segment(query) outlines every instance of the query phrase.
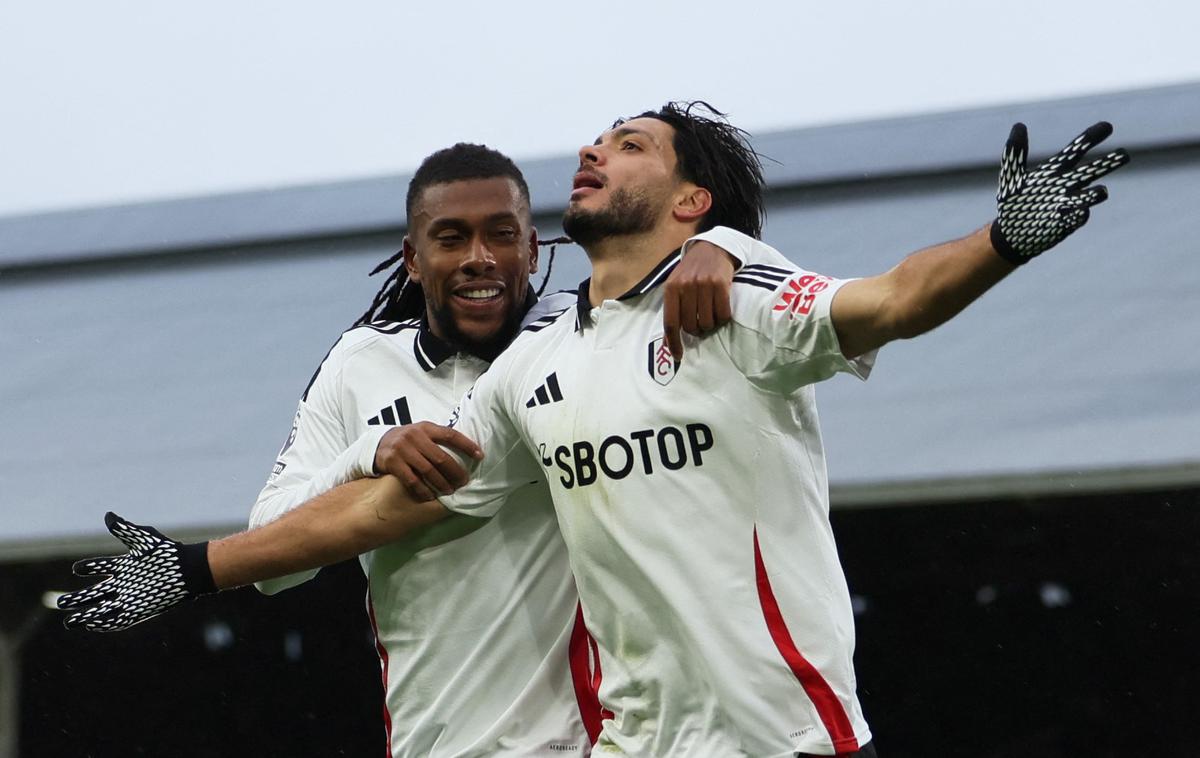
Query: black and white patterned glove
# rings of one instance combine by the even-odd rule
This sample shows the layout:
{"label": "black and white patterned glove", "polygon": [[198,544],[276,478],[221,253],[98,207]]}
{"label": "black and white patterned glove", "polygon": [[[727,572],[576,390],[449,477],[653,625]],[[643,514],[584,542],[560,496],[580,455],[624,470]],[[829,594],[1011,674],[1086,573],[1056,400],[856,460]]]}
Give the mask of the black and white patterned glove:
{"label": "black and white patterned glove", "polygon": [[58,607],[63,610],[76,610],[63,621],[66,628],[105,632],[119,631],[161,614],[186,599],[216,591],[207,557],[207,543],[184,544],[167,538],[154,528],[133,524],[110,512],[105,515],[105,525],[129,550],[128,554],[82,560],[73,565],[76,576],[108,576],[93,586],[59,596]]}
{"label": "black and white patterned glove", "polygon": [[1104,140],[1112,133],[1112,124],[1102,121],[1091,126],[1055,155],[1031,170],[1027,170],[1028,138],[1025,124],[1017,123],[1012,127],[1001,164],[997,196],[998,214],[991,227],[991,243],[1002,257],[1014,264],[1022,264],[1059,243],[1088,220],[1090,207],[1107,199],[1107,189],[1101,185],[1089,187],[1090,183],[1126,164],[1130,156],[1121,148],[1083,166],[1078,165],[1088,150]]}

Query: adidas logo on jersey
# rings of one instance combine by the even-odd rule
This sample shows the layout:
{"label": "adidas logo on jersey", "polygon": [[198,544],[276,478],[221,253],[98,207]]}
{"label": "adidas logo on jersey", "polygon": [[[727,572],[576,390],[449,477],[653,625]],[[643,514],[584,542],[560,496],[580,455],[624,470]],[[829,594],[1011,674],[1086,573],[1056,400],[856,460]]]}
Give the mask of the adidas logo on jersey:
{"label": "adidas logo on jersey", "polygon": [[550,374],[546,379],[543,384],[537,387],[533,396],[529,398],[526,404],[527,408],[559,402],[563,400],[563,396],[555,373]]}
{"label": "adidas logo on jersey", "polygon": [[412,424],[412,420],[406,397],[400,397],[394,401],[392,405],[384,408],[376,415],[367,420],[367,425],[387,425],[391,426]]}

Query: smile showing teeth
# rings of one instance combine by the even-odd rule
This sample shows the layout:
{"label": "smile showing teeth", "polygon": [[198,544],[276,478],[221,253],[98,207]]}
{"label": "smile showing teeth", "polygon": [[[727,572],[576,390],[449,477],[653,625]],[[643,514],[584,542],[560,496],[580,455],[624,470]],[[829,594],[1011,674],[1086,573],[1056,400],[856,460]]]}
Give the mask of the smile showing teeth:
{"label": "smile showing teeth", "polygon": [[497,288],[491,288],[489,289],[468,290],[455,293],[462,297],[472,299],[489,299],[498,296],[501,291]]}

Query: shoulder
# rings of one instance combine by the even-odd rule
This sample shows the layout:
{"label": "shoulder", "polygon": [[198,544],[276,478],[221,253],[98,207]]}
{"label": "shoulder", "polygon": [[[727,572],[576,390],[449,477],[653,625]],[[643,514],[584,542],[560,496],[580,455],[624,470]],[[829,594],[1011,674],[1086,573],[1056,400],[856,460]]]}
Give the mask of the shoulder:
{"label": "shoulder", "polygon": [[[575,295],[571,293],[568,306],[563,307],[564,300],[560,299],[557,308],[548,311],[543,315],[528,319],[522,329],[510,344],[495,360],[481,378],[480,382],[496,388],[503,386],[515,387],[537,367],[541,361],[554,354],[558,343],[567,335],[574,332],[576,322]],[[542,302],[551,298],[544,298]]]}
{"label": "shoulder", "polygon": [[333,351],[342,353],[347,356],[374,345],[386,342],[394,342],[397,338],[414,337],[419,329],[421,323],[416,319],[401,321],[379,321],[353,327],[342,334],[334,346]]}
{"label": "shoulder", "polygon": [[415,334],[420,325],[416,319],[408,321],[383,321],[355,326],[341,334],[337,340],[330,348],[312,375],[301,396],[302,401],[307,401],[313,386],[319,381],[323,382],[332,381],[341,373],[347,361],[353,356],[381,344],[386,340],[396,340],[398,335]]}
{"label": "shoulder", "polygon": [[535,333],[540,332],[561,321],[573,319],[574,310],[577,302],[577,292],[573,290],[564,290],[542,297],[528,312],[522,322],[521,331],[518,335],[517,340],[529,333]]}
{"label": "shoulder", "polygon": [[563,313],[571,309],[577,301],[577,292],[573,290],[562,290],[543,296],[532,306],[523,319],[521,326],[523,331],[532,326],[536,329],[553,322]]}

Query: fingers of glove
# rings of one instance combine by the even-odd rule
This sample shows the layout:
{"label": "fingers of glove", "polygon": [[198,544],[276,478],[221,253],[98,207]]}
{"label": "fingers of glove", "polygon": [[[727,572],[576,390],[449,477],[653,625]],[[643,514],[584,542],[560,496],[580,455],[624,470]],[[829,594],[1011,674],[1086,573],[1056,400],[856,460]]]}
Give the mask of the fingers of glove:
{"label": "fingers of glove", "polygon": [[1025,172],[1028,152],[1028,140],[1027,129],[1023,123],[1015,123],[1010,132],[1002,159],[999,180],[998,198],[1002,198],[1013,192],[1018,187]]}
{"label": "fingers of glove", "polygon": [[108,512],[105,516],[105,523],[111,534],[121,540],[131,551],[140,552],[147,552],[155,546],[170,541],[154,528],[135,524],[126,520],[113,512]]}
{"label": "fingers of glove", "polygon": [[1064,175],[1068,187],[1086,185],[1114,171],[1128,163],[1130,158],[1127,152],[1123,149],[1118,149],[1096,160],[1075,169]]}
{"label": "fingers of glove", "polygon": [[72,567],[73,574],[81,577],[102,575],[109,576],[116,574],[120,568],[123,560],[127,556],[109,556],[105,557],[86,559],[75,562]]}
{"label": "fingers of glove", "polygon": [[1108,198],[1108,193],[1105,185],[1096,185],[1080,191],[1072,197],[1078,198],[1082,207],[1091,207],[1103,202]]}
{"label": "fingers of glove", "polygon": [[1087,152],[1091,148],[1111,135],[1113,128],[1109,122],[1101,121],[1089,127],[1079,135],[1047,162],[1047,166],[1053,167],[1057,171],[1064,172],[1074,168]]}
{"label": "fingers of glove", "polygon": [[1059,211],[1059,215],[1061,223],[1068,233],[1072,232],[1084,225],[1089,218],[1090,213],[1088,206],[1081,204],[1076,205],[1065,205]]}
{"label": "fingers of glove", "polygon": [[111,579],[105,580],[86,588],[59,596],[56,602],[58,608],[62,610],[69,610],[91,604],[101,600],[107,600],[117,596],[117,589]]}
{"label": "fingers of glove", "polygon": [[68,629],[80,629],[96,632],[107,632],[120,631],[142,620],[131,621],[124,608],[121,604],[115,601],[107,601],[101,604],[73,614],[64,619],[64,626]]}

